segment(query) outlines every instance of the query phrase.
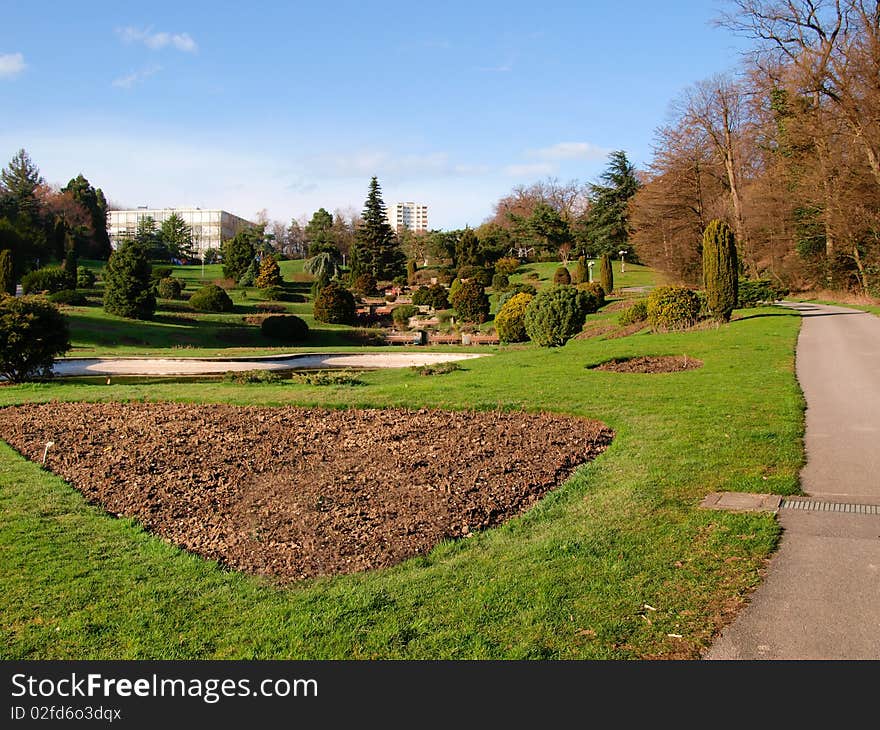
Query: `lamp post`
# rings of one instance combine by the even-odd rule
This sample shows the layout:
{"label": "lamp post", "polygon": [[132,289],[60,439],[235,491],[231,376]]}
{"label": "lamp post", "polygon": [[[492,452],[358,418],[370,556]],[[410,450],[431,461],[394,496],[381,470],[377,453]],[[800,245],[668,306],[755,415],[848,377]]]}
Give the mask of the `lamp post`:
{"label": "lamp post", "polygon": [[625,254],[629,251],[625,250],[620,250],[619,253],[621,260],[621,273],[625,273],[625,263],[624,258]]}

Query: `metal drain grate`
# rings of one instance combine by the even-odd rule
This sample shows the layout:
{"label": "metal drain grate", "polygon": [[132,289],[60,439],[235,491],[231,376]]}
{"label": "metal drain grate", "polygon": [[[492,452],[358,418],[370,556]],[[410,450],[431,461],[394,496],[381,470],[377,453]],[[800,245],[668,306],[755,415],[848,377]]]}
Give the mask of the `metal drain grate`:
{"label": "metal drain grate", "polygon": [[800,498],[800,499],[783,498],[780,503],[779,509],[793,509],[845,513],[869,515],[880,515],[880,505],[873,505],[846,503],[827,502]]}

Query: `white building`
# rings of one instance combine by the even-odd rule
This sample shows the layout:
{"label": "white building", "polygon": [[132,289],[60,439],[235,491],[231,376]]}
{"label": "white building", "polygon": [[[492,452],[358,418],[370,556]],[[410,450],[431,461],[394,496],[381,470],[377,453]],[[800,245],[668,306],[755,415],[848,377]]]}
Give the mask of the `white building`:
{"label": "white building", "polygon": [[423,205],[412,202],[399,202],[391,205],[387,212],[389,223],[396,233],[405,228],[415,232],[427,232],[428,228],[428,209],[427,205]]}
{"label": "white building", "polygon": [[133,210],[112,210],[108,212],[108,232],[112,247],[116,248],[121,239],[134,236],[140,220],[150,217],[156,222],[157,229],[168,218],[176,214],[192,229],[194,248],[198,253],[210,248],[219,249],[223,242],[233,237],[243,228],[255,226],[252,222],[219,209],[183,208],[173,208],[151,209],[144,206]]}

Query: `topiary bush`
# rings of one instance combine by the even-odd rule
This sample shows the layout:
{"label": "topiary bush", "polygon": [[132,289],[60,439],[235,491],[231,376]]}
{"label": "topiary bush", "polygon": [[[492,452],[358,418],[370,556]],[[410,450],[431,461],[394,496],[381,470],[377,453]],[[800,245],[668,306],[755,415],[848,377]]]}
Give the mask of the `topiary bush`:
{"label": "topiary bush", "polygon": [[145,247],[135,242],[122,243],[110,256],[103,276],[104,282],[103,306],[105,311],[111,314],[128,318],[146,320],[151,319],[155,311],[156,305],[152,276],[152,270]]}
{"label": "topiary bush", "polygon": [[338,282],[331,282],[320,290],[314,304],[314,316],[317,321],[328,323],[343,324],[350,324],[354,322],[355,316],[355,303],[354,296]]}
{"label": "topiary bush", "polygon": [[587,295],[572,286],[554,286],[540,291],[529,304],[524,317],[525,330],[530,339],[542,346],[561,346],[582,329],[587,313]]}
{"label": "topiary bush", "polygon": [[448,293],[446,288],[438,283],[430,286],[422,286],[413,293],[412,298],[413,305],[422,306],[427,306],[435,310],[448,308],[450,306]]}
{"label": "topiary bush", "polygon": [[65,289],[60,291],[49,294],[47,297],[50,301],[56,304],[61,304],[71,306],[82,306],[88,303],[85,294],[72,289]]}
{"label": "topiary bush", "polygon": [[534,298],[534,294],[518,293],[509,299],[501,308],[495,316],[495,328],[500,340],[505,343],[520,342],[528,340],[528,336],[525,326],[525,314],[529,304]]}
{"label": "topiary bush", "polygon": [[738,296],[737,307],[744,308],[755,307],[765,303],[771,303],[788,295],[788,290],[768,280],[758,280],[756,281],[742,281],[738,282]]}
{"label": "topiary bush", "polygon": [[507,291],[501,294],[498,299],[499,308],[502,306],[508,301],[516,295],[522,293],[526,293],[533,296],[537,293],[537,289],[533,285],[524,283],[516,283]]}
{"label": "topiary bush", "polygon": [[88,289],[93,287],[97,281],[97,277],[94,272],[89,269],[82,267],[78,268],[76,287],[83,289]]}
{"label": "topiary bush", "polygon": [[510,284],[508,276],[504,274],[500,274],[496,273],[492,279],[492,289],[497,292],[503,292],[510,288]]}
{"label": "topiary bush", "polygon": [[700,300],[695,292],[683,286],[661,286],[653,290],[650,294],[647,301],[647,311],[648,319],[653,329],[657,331],[682,330],[693,326],[699,318],[700,306]]}
{"label": "topiary bush", "polygon": [[589,273],[585,257],[581,256],[577,260],[575,271],[572,277],[572,283],[576,284],[587,283],[589,282]]}
{"label": "topiary bush", "polygon": [[725,221],[716,219],[710,222],[704,231],[702,259],[704,285],[707,296],[708,307],[712,317],[721,322],[728,322],[737,302],[738,276],[737,254],[733,232]]}
{"label": "topiary bush", "polygon": [[0,251],[0,296],[4,293],[15,294],[16,290],[16,286],[14,270],[14,263],[11,250],[4,249]]}
{"label": "topiary bush", "polygon": [[611,294],[614,288],[614,280],[611,257],[607,254],[602,254],[600,261],[600,280],[599,282],[606,293],[606,295]]}
{"label": "topiary bush", "polygon": [[216,285],[212,284],[201,287],[189,298],[189,303],[192,308],[199,311],[210,312],[229,312],[233,310],[234,306],[231,299],[224,289]]}
{"label": "topiary bush", "polygon": [[600,308],[605,305],[605,301],[606,293],[601,285],[595,282],[585,282],[577,285],[578,290],[587,295],[587,299],[588,314],[596,312]]}
{"label": "topiary bush", "polygon": [[648,319],[647,300],[638,300],[620,314],[618,318],[619,324],[626,326],[639,322],[643,322]]}
{"label": "topiary bush", "polygon": [[369,273],[363,273],[355,278],[352,284],[352,289],[355,294],[362,298],[377,294],[377,282],[375,277]]}
{"label": "topiary bush", "polygon": [[283,280],[281,274],[280,267],[276,260],[273,256],[269,255],[263,258],[260,264],[259,273],[254,282],[257,287],[261,289],[265,289],[277,286],[281,286]]}
{"label": "topiary bush", "polygon": [[392,319],[396,327],[407,330],[410,318],[418,314],[418,307],[410,304],[406,304],[394,308],[392,311]]}
{"label": "topiary bush", "polygon": [[304,320],[297,316],[293,315],[270,315],[261,322],[261,331],[263,335],[271,339],[278,340],[288,343],[302,342],[307,339],[309,332],[308,326]]}
{"label": "topiary bush", "polygon": [[22,289],[24,294],[28,294],[45,292],[52,293],[71,288],[68,273],[59,267],[45,267],[28,272],[24,275],[21,280]]}
{"label": "topiary bush", "polygon": [[496,274],[502,274],[509,277],[511,275],[519,268],[520,262],[518,258],[514,257],[502,257],[495,262],[495,270]]}
{"label": "topiary bush", "polygon": [[461,319],[468,322],[481,323],[488,319],[490,308],[489,300],[482,285],[475,280],[472,279],[461,283],[455,293],[450,297],[452,305]]}
{"label": "topiary bush", "polygon": [[48,377],[52,375],[53,359],[70,349],[70,336],[67,318],[62,315],[56,306],[42,298],[29,296],[17,297],[0,294],[0,374],[12,382],[20,382],[36,377]]}
{"label": "topiary bush", "polygon": [[566,267],[558,267],[555,272],[553,279],[553,283],[557,285],[567,285],[571,284],[571,277],[570,273]]}
{"label": "topiary bush", "polygon": [[458,278],[477,281],[482,287],[488,287],[491,283],[492,277],[492,273],[489,269],[479,266],[462,266],[458,271]]}
{"label": "topiary bush", "polygon": [[167,299],[179,299],[183,290],[182,284],[180,280],[172,277],[167,277],[160,280],[157,286],[157,293],[160,298]]}
{"label": "topiary bush", "polygon": [[168,266],[157,266],[152,269],[151,275],[154,280],[158,281],[172,276],[173,272],[172,267]]}

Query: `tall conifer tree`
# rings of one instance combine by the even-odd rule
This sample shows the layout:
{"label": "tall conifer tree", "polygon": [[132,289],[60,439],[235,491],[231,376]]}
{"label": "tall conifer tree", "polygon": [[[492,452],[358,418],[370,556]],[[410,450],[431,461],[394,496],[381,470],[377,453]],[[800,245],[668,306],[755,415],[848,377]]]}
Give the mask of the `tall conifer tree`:
{"label": "tall conifer tree", "polygon": [[406,274],[406,257],[393,230],[387,220],[386,208],[381,196],[381,191],[377,178],[372,177],[360,225],[357,230],[356,241],[351,252],[351,269],[355,277],[364,274],[370,274],[378,280],[390,280]]}

